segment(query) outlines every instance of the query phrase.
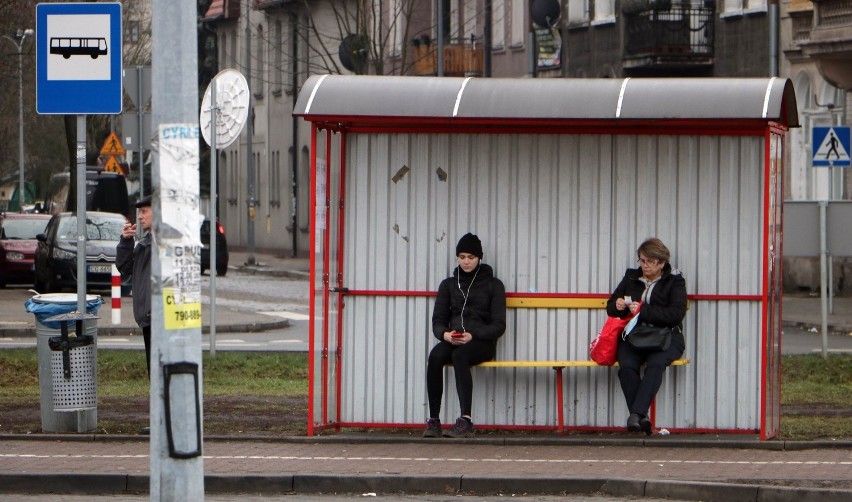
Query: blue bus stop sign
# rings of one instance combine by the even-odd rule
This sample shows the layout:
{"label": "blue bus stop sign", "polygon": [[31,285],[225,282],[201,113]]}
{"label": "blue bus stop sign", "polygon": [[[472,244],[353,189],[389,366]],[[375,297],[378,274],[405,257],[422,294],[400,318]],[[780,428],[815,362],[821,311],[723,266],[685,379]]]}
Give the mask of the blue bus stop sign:
{"label": "blue bus stop sign", "polygon": [[36,109],[38,114],[119,114],[122,110],[122,48],[121,3],[43,3],[36,6],[36,66],[37,98]]}
{"label": "blue bus stop sign", "polygon": [[814,167],[824,166],[843,167],[849,167],[852,162],[850,158],[850,126],[833,126],[831,127],[813,127],[813,138],[812,146],[813,154],[812,163]]}

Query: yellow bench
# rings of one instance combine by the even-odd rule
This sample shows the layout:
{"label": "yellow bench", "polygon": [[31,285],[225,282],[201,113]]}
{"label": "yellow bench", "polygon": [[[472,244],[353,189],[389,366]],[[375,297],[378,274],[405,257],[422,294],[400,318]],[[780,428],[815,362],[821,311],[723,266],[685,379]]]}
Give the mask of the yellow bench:
{"label": "yellow bench", "polygon": [[[507,308],[562,308],[585,309],[604,309],[608,298],[603,298],[586,295],[558,295],[540,294],[531,296],[526,294],[511,293],[507,295]],[[530,360],[498,361],[481,362],[477,367],[510,368],[534,368],[547,367],[555,370],[556,384],[557,416],[557,431],[561,433],[565,430],[564,422],[563,373],[564,368],[581,367],[592,367],[601,366],[592,360]],[[682,358],[673,362],[672,366],[682,366],[690,363],[690,359]]]}

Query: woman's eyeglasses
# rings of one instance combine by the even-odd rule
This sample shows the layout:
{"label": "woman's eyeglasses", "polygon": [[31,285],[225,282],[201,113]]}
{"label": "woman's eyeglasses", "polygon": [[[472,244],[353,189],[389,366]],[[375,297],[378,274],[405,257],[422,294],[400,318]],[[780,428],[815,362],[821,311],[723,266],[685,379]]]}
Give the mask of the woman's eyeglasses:
{"label": "woman's eyeglasses", "polygon": [[659,260],[641,258],[636,261],[641,265],[657,265],[659,262]]}

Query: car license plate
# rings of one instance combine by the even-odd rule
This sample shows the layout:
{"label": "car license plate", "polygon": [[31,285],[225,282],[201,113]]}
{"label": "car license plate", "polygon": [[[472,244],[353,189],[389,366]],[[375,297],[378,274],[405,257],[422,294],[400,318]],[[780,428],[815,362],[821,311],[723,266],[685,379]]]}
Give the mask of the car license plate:
{"label": "car license plate", "polygon": [[111,265],[89,265],[87,270],[91,273],[96,273],[111,274]]}

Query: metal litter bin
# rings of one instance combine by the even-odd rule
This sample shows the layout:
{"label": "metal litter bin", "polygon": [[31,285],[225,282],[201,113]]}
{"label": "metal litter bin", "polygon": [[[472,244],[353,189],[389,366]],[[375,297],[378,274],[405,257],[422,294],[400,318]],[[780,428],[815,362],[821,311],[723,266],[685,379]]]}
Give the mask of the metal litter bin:
{"label": "metal litter bin", "polygon": [[[80,315],[81,319],[59,322],[49,318],[75,312],[77,307],[77,294],[56,293],[37,295],[25,302],[26,310],[35,315],[40,389],[41,399],[40,403],[42,427],[42,432],[87,432],[97,430],[96,390],[97,346],[97,318],[93,316],[104,302],[99,295],[86,295],[87,315]],[[69,337],[81,339],[68,346],[67,354],[70,364],[70,379],[66,380],[63,365],[64,354],[61,347],[62,329],[64,323]],[[60,350],[51,350],[51,339],[55,339],[54,344]],[[79,321],[81,334],[76,333]],[[58,371],[58,380],[53,374]]]}

